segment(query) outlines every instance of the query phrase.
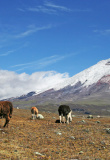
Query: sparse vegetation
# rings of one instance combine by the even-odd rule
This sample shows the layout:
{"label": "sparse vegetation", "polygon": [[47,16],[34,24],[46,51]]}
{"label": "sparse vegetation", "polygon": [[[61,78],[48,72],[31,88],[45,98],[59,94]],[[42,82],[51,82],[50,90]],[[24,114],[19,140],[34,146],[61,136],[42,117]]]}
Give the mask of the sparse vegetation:
{"label": "sparse vegetation", "polygon": [[18,107],[22,109],[29,109],[33,106],[35,106],[39,109],[38,110],[47,112],[49,111],[57,114],[58,113],[58,109],[59,105],[64,104],[65,104],[69,105],[71,109],[72,109],[74,113],[75,111],[75,114],[81,115],[88,114],[99,115],[97,114],[102,115],[108,115],[109,117],[110,113],[110,100],[109,103],[105,103],[100,100],[99,102],[94,100],[93,101],[89,100],[83,100],[75,102],[63,101],[59,103],[58,102],[54,102],[46,101],[46,102],[41,104],[36,100],[27,100],[29,101],[21,100],[18,101],[13,101],[14,106]]}
{"label": "sparse vegetation", "polygon": [[[110,160],[110,134],[106,132],[106,128],[110,128],[110,117],[104,117],[100,118],[100,122],[98,124],[99,118],[96,117],[92,119],[88,119],[83,116],[75,116],[72,121],[69,125],[56,123],[55,122],[56,119],[59,119],[58,114],[47,112],[40,112],[45,118],[42,120],[31,120],[31,115],[30,110],[18,109],[14,109],[13,116],[11,120],[8,128],[4,128],[0,127],[0,159],[11,160],[32,160],[36,159],[53,160],[64,160],[62,159],[69,160],[73,159],[84,160],[88,160],[92,159],[93,160],[98,159],[102,160],[103,159]],[[3,123],[3,118],[0,122],[1,126]]]}

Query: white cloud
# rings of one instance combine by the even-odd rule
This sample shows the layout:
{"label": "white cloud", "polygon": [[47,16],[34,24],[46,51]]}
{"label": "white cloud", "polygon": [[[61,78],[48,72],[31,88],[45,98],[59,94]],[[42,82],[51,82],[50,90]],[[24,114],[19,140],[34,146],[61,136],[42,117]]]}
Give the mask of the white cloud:
{"label": "white cloud", "polygon": [[[43,4],[38,6],[30,7],[27,8],[26,7],[25,12],[27,9],[27,11],[36,12],[40,12],[50,14],[56,14],[60,11],[61,12],[71,12],[72,10],[71,9],[61,5],[57,5],[52,3],[53,2],[46,2]],[[23,11],[22,10],[24,11],[23,9],[19,9],[19,11]]]}
{"label": "white cloud", "polygon": [[106,29],[104,30],[93,30],[94,33],[97,33],[103,35],[110,35],[110,29]]}
{"label": "white cloud", "polygon": [[39,12],[51,14],[56,14],[56,10],[54,9],[47,8],[44,6],[39,6],[35,7],[31,7],[26,10],[34,12]]}
{"label": "white cloud", "polygon": [[17,71],[23,71],[25,69],[29,69],[33,68],[37,70],[38,69],[43,69],[43,68],[58,62],[66,58],[76,55],[78,53],[71,53],[73,54],[61,55],[55,55],[48,57],[46,57],[42,59],[35,61],[27,63],[19,64],[9,67],[12,69],[13,68]]}
{"label": "white cloud", "polygon": [[46,2],[45,5],[48,7],[54,8],[54,9],[67,12],[73,11],[72,10],[64,6],[56,5],[50,2]]}
{"label": "white cloud", "polygon": [[0,56],[7,56],[12,53],[14,52],[14,50],[10,50],[10,51],[5,52],[7,53],[0,54]]}
{"label": "white cloud", "polygon": [[20,11],[22,12],[25,12],[25,10],[21,8],[16,9]]}
{"label": "white cloud", "polygon": [[21,38],[26,37],[33,34],[33,33],[43,30],[49,29],[53,26],[50,25],[46,25],[48,26],[36,27],[34,27],[30,28],[24,32],[19,34],[14,37],[16,38]]}
{"label": "white cloud", "polygon": [[[33,12],[40,12],[50,14],[58,14],[60,12],[89,12],[92,10],[90,9],[71,9],[62,5],[58,5],[51,2],[46,2],[42,5],[31,7],[29,7],[25,10]],[[22,9],[21,10],[22,12]]]}
{"label": "white cloud", "polygon": [[61,83],[65,80],[69,78],[68,74],[66,73],[63,74],[52,71],[42,72],[36,72],[31,75],[25,74],[27,73],[18,74],[14,72],[10,71],[2,70],[0,70],[0,98],[1,100],[7,98],[13,97],[20,96],[29,92],[34,91],[39,92],[47,90],[52,88],[59,83]]}
{"label": "white cloud", "polygon": [[63,59],[67,57],[66,55],[64,56],[59,55],[61,56],[58,55],[52,55],[54,56],[47,57],[38,61],[38,64],[40,68],[44,67],[48,65],[50,65],[62,60]]}

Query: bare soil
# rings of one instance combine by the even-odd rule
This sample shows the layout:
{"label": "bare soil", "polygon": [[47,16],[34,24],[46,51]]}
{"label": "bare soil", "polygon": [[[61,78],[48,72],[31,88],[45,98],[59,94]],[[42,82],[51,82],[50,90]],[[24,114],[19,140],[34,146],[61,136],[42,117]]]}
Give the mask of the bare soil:
{"label": "bare soil", "polygon": [[39,159],[48,160],[110,160],[110,133],[107,133],[106,128],[110,128],[110,117],[105,117],[97,118],[96,116],[92,119],[88,119],[87,117],[81,116],[76,115],[73,119],[72,123],[68,124],[61,123],[55,123],[56,120],[59,119],[58,114],[52,113],[40,112],[45,118],[41,120],[35,119],[37,120],[31,120],[31,114],[30,110],[20,109],[14,109],[13,116],[10,121],[8,128],[4,128],[2,127],[4,123],[4,119],[0,119],[0,159],[5,160],[35,160]]}

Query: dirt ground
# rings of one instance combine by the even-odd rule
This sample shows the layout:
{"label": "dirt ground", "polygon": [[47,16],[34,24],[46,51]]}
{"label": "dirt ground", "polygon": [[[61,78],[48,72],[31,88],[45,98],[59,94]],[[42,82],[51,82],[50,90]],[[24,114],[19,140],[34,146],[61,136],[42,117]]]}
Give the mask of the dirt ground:
{"label": "dirt ground", "polygon": [[99,118],[95,116],[93,119],[88,119],[87,116],[77,116],[73,117],[73,121],[69,124],[65,124],[55,123],[56,120],[59,119],[58,114],[46,112],[40,112],[45,118],[41,120],[35,119],[37,120],[31,120],[31,114],[30,110],[14,109],[13,116],[10,121],[9,128],[4,128],[2,127],[4,123],[4,119],[0,119],[0,159],[7,160],[35,160],[39,159],[48,160],[110,160],[110,134],[108,131],[110,127],[110,117],[101,117]]}

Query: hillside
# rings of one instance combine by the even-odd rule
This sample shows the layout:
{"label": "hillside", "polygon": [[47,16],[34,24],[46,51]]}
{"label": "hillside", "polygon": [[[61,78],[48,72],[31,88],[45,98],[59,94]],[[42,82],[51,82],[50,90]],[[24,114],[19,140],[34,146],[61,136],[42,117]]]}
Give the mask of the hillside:
{"label": "hillside", "polygon": [[[57,85],[53,85],[53,88],[49,88],[46,90],[39,93],[36,89],[36,91],[32,91],[24,95],[22,95],[18,97],[14,97],[7,99],[11,101],[15,104],[15,107],[19,107],[22,106],[22,108],[28,108],[29,106],[33,106],[35,105],[44,107],[46,110],[50,106],[54,107],[58,107],[60,104],[64,104],[65,103],[70,104],[73,109],[74,109],[74,105],[79,105],[80,109],[82,103],[82,108],[83,110],[83,105],[90,106],[103,107],[102,109],[106,108],[105,109],[106,111],[105,115],[109,114],[110,106],[109,107],[110,101],[110,59],[108,59],[106,60],[101,61],[87,69],[77,74],[70,78],[66,79],[67,80]],[[96,111],[97,110],[92,111],[95,113]],[[53,111],[55,110],[54,108]]]}
{"label": "hillside", "polygon": [[[97,118],[96,115],[93,119],[89,119],[85,116],[77,116],[73,117],[72,123],[68,125],[64,124],[55,123],[56,119],[59,119],[58,114],[47,112],[40,112],[45,118],[42,120],[31,120],[30,110],[18,109],[14,109],[13,116],[11,120],[8,128],[4,128],[0,127],[0,159],[11,160],[35,160],[39,159],[48,160],[70,160],[74,159],[79,160],[93,160],[100,159],[100,160],[104,159],[109,160],[110,158],[110,140],[109,142],[110,135],[107,128],[110,128],[110,117],[105,117]],[[4,119],[0,120],[0,125],[3,125]]]}

